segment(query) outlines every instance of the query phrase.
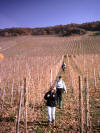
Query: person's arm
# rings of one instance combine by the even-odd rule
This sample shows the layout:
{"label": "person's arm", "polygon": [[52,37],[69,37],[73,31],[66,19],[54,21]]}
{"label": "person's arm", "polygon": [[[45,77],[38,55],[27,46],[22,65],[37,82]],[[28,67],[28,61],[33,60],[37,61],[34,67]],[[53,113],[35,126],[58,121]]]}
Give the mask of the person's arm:
{"label": "person's arm", "polygon": [[53,97],[53,100],[57,100],[57,93],[54,93],[52,97]]}
{"label": "person's arm", "polygon": [[58,86],[58,81],[56,81],[56,89]]}
{"label": "person's arm", "polygon": [[45,101],[46,100],[50,97],[50,94],[47,92],[44,97]]}
{"label": "person's arm", "polygon": [[63,87],[65,92],[67,93],[67,89],[65,84],[63,80]]}
{"label": "person's arm", "polygon": [[57,102],[57,92],[55,95],[55,99]]}

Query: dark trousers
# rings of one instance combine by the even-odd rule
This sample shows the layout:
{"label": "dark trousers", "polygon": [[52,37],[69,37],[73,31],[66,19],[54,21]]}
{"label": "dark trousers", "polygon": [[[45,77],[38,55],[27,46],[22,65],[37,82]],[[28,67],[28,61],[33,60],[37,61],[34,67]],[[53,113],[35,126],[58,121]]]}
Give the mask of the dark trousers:
{"label": "dark trousers", "polygon": [[63,89],[61,88],[57,88],[57,105],[58,103],[59,107],[62,107],[62,97]]}
{"label": "dark trousers", "polygon": [[65,68],[62,68],[63,71],[65,71]]}

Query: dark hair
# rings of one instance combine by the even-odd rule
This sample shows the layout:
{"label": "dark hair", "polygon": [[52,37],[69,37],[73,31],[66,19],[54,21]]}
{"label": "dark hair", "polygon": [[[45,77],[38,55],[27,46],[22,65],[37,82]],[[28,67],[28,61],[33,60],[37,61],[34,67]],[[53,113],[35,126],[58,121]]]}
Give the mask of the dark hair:
{"label": "dark hair", "polygon": [[63,77],[59,76],[59,80],[60,79]]}

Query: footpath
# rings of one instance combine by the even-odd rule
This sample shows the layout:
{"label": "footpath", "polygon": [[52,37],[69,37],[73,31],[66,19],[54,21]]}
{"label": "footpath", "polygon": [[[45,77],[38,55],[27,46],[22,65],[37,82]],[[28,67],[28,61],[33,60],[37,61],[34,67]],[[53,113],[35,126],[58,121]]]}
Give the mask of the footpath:
{"label": "footpath", "polygon": [[[79,133],[79,125],[78,110],[74,96],[72,92],[71,85],[70,77],[68,68],[66,68],[65,72],[61,71],[58,76],[61,75],[67,87],[67,92],[68,90],[67,95],[65,92],[63,95],[63,108],[61,109],[60,110],[57,106],[56,109],[56,118],[55,125],[51,124],[53,125],[48,125],[47,121],[48,121],[47,109],[45,105],[45,102],[43,107],[43,109],[42,107],[40,114],[41,112],[41,117],[38,119],[37,120],[34,124],[35,128],[34,127],[33,132],[40,133]],[[68,63],[66,62],[65,62],[66,64]]]}

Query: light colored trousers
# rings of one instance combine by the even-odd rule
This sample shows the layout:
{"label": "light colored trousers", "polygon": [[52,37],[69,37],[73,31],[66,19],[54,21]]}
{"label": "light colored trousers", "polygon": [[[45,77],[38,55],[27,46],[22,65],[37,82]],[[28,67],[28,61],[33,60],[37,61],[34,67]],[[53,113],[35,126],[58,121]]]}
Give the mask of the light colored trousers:
{"label": "light colored trousers", "polygon": [[47,106],[48,116],[48,121],[53,122],[51,121],[55,120],[55,113],[56,107],[53,107]]}

